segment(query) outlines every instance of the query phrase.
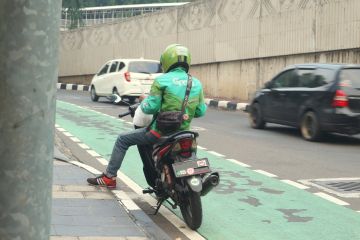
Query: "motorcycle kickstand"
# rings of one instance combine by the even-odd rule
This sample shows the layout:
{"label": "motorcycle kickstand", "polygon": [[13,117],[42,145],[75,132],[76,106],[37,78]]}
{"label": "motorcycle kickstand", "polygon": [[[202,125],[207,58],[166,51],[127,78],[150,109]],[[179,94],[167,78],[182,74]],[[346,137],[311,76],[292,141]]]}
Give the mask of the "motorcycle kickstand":
{"label": "motorcycle kickstand", "polygon": [[154,211],[153,215],[156,215],[158,212],[162,204],[165,200],[166,199],[162,199],[158,200],[155,212]]}

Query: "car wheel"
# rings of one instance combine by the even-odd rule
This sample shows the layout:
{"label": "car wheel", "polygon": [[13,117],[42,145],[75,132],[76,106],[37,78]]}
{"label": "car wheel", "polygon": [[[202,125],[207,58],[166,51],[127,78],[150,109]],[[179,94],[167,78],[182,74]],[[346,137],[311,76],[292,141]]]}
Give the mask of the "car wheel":
{"label": "car wheel", "polygon": [[90,93],[91,99],[92,101],[97,102],[99,98],[100,97],[96,95],[96,91],[94,86],[92,86],[91,89]]}
{"label": "car wheel", "polygon": [[257,129],[264,129],[266,123],[263,118],[260,106],[258,103],[256,103],[251,106],[250,117],[250,123],[252,128]]}
{"label": "car wheel", "polygon": [[303,116],[301,120],[300,127],[301,133],[303,138],[308,141],[316,141],[320,140],[322,136],[322,132],[320,128],[319,122],[315,113],[311,111],[307,111]]}

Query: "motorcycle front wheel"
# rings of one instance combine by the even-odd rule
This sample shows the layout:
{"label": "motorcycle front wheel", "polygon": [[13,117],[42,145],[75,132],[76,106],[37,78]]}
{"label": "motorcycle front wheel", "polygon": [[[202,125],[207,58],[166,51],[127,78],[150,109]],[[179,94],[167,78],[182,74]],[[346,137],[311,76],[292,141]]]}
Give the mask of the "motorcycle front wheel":
{"label": "motorcycle front wheel", "polygon": [[180,206],[181,212],[185,222],[188,226],[190,229],[194,230],[198,229],[201,225],[202,221],[202,206],[201,202],[200,193],[194,192],[190,189],[183,197],[182,201],[183,201],[181,205]]}

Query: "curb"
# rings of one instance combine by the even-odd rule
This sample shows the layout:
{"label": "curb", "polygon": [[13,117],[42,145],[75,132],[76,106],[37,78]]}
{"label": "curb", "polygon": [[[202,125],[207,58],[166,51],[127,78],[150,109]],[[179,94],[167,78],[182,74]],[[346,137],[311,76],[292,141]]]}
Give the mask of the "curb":
{"label": "curb", "polygon": [[205,98],[205,102],[209,107],[213,108],[217,108],[229,110],[234,111],[239,110],[243,111],[245,110],[248,103],[238,103],[230,101],[217,100],[213,99]]}
{"label": "curb", "polygon": [[90,91],[90,89],[88,85],[73,84],[61,83],[57,83],[57,89],[69,90],[82,91]]}
{"label": "curb", "polygon": [[[226,109],[224,110],[236,111],[238,110],[243,111],[245,110],[248,103],[238,103],[230,101],[225,101],[206,98],[205,97],[205,102],[209,107],[213,108]],[[88,85],[73,84],[61,83],[57,83],[57,89],[69,90],[80,91],[90,91],[90,89]]]}

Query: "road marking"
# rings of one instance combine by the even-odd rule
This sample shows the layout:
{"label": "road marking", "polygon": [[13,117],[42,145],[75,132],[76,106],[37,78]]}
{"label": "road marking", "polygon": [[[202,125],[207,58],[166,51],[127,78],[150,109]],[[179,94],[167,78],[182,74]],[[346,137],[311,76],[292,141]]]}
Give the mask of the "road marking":
{"label": "road marking", "polygon": [[293,181],[289,180],[280,180],[283,182],[298,188],[301,189],[309,189],[309,187]]}
{"label": "road marking", "polygon": [[57,124],[55,124],[55,128],[59,128],[61,127]]}
{"label": "road marking", "polygon": [[71,161],[69,162],[73,164],[81,167],[96,175],[102,174],[101,173],[101,172],[94,168],[85,164],[81,163],[77,161]]}
{"label": "road marking", "polygon": [[346,202],[334,197],[322,192],[317,192],[319,193],[314,193],[314,194],[327,200],[337,204],[340,205],[345,206],[350,204]]}
{"label": "road marking", "polygon": [[131,122],[126,121],[128,122],[125,123],[132,125],[134,124]]}
{"label": "road marking", "polygon": [[202,150],[206,150],[208,149],[200,146],[197,146],[198,149]]}
{"label": "road marking", "polygon": [[97,158],[97,159],[101,164],[105,166],[108,165],[108,161],[106,159],[102,158]]}
{"label": "road marking", "polygon": [[92,150],[87,150],[87,151],[91,156],[96,157],[101,157],[101,155],[100,155],[96,152]]}
{"label": "road marking", "polygon": [[[162,206],[159,211],[160,215],[161,214],[180,231],[190,239],[193,240],[205,240],[205,238],[195,231],[189,229],[183,221],[167,208],[164,206]],[[144,200],[149,204],[153,206],[155,206],[157,202],[151,195],[144,195],[142,192],[142,188],[136,183],[126,175],[120,171],[117,172],[119,178],[136,193]]]}
{"label": "road marking", "polygon": [[80,143],[78,144],[81,148],[86,149],[90,149],[90,147],[83,143]]}
{"label": "road marking", "polygon": [[242,166],[243,167],[248,167],[246,168],[252,167],[250,165],[243,163],[234,159],[225,159],[227,160],[238,165]]}
{"label": "road marking", "polygon": [[70,137],[71,140],[77,143],[82,142],[76,137]]}
{"label": "road marking", "polygon": [[71,133],[67,132],[63,132],[64,135],[68,137],[73,137],[73,135]]}
{"label": "road marking", "polygon": [[59,127],[56,129],[61,132],[65,132],[67,131],[63,128]]}
{"label": "road marking", "polygon": [[252,170],[258,173],[262,174],[266,176],[274,178],[278,177],[277,175],[261,170]]}
{"label": "road marking", "polygon": [[223,155],[214,151],[208,151],[208,153],[212,154],[219,157],[225,157],[225,155]]}

